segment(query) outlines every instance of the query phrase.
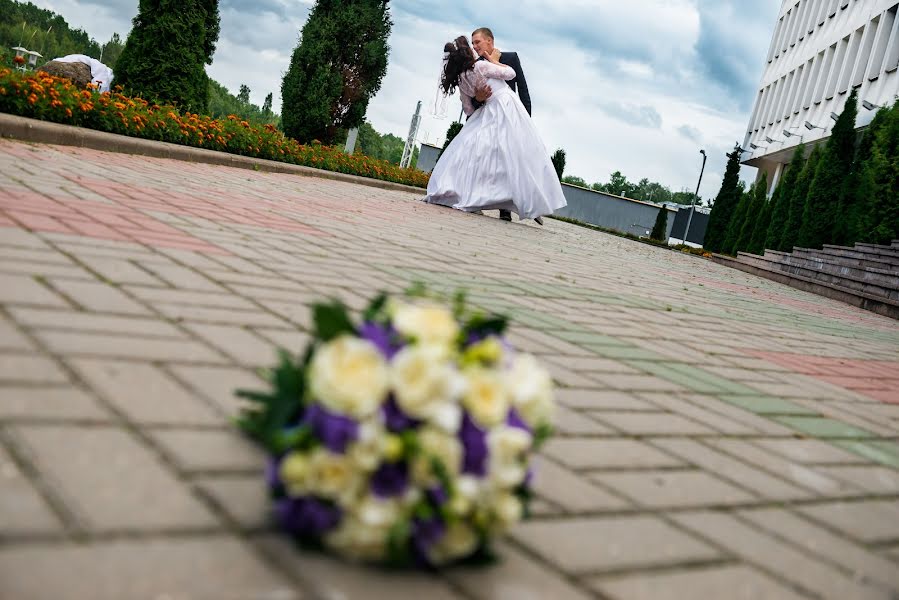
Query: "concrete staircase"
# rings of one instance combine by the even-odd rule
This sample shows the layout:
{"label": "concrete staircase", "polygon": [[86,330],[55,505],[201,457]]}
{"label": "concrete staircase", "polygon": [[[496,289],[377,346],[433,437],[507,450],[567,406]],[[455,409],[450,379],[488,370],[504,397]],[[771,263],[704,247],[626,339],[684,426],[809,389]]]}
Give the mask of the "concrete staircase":
{"label": "concrete staircase", "polygon": [[786,284],[797,288],[851,304],[899,320],[899,240],[894,240],[890,246],[858,243],[853,248],[827,245],[821,250],[797,248],[791,253],[766,250],[763,256],[740,252],[736,258],[716,254],[711,258],[716,262]]}

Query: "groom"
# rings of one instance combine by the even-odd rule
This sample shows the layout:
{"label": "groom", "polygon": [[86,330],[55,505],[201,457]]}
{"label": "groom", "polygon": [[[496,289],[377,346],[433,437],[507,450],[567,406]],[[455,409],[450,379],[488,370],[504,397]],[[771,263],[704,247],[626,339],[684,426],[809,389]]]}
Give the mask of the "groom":
{"label": "groom", "polygon": [[[512,68],[517,75],[514,79],[507,81],[513,92],[518,92],[521,101],[529,115],[531,114],[531,101],[525,77],[517,53],[511,52],[500,52],[494,45],[494,37],[492,32],[489,28],[483,27],[473,31],[471,39],[473,48],[478,55],[480,60],[485,60],[484,54],[498,54],[499,62]],[[485,86],[477,90],[474,101],[474,106],[477,111],[491,95],[490,86]],[[500,210],[500,218],[507,221],[511,221],[511,212],[507,210]]]}

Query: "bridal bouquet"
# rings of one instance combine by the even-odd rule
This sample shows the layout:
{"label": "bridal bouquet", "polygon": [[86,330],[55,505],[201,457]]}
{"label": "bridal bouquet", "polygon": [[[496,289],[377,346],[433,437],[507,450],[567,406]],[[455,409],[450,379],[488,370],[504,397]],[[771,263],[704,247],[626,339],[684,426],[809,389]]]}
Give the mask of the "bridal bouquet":
{"label": "bridal bouquet", "polygon": [[438,566],[466,559],[489,557],[490,542],[525,516],[530,493],[529,455],[548,436],[554,403],[551,377],[531,355],[515,352],[504,338],[506,319],[469,311],[462,296],[457,297],[452,310],[428,298],[411,296],[396,300],[382,296],[372,302],[357,325],[340,303],[314,306],[315,337],[300,362],[283,353],[279,366],[267,373],[272,389],[264,393],[241,391],[237,394],[253,402],[238,420],[242,429],[266,448],[270,456],[266,476],[278,525],[303,544],[326,548],[349,559],[403,566]]}

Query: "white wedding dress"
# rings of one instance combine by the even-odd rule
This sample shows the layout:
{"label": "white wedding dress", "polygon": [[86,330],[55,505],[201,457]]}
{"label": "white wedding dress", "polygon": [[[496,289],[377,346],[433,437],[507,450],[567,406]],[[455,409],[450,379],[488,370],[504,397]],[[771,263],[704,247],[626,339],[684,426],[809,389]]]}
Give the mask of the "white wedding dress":
{"label": "white wedding dress", "polygon": [[[550,214],[567,205],[559,180],[546,149],[531,119],[518,96],[505,82],[516,77],[513,68],[483,60],[475,63],[474,68],[460,76],[459,86],[464,111],[469,117],[463,128],[448,146],[432,171],[425,201],[469,212],[491,209],[502,209],[516,212],[520,219],[532,219]],[[475,111],[472,102],[478,83],[485,81],[492,88],[492,95],[480,109]]]}

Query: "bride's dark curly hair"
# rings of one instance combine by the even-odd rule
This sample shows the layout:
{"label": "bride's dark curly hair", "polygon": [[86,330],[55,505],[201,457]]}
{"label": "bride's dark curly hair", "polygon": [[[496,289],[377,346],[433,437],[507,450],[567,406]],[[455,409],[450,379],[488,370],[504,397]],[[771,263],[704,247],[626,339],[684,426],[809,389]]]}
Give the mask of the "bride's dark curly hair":
{"label": "bride's dark curly hair", "polygon": [[448,53],[440,85],[445,94],[450,95],[454,92],[459,82],[459,78],[461,74],[473,68],[476,60],[474,53],[466,37],[461,35],[452,42],[446,44],[443,52]]}

